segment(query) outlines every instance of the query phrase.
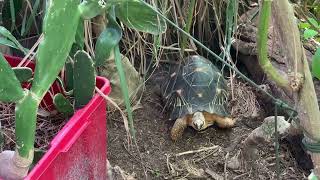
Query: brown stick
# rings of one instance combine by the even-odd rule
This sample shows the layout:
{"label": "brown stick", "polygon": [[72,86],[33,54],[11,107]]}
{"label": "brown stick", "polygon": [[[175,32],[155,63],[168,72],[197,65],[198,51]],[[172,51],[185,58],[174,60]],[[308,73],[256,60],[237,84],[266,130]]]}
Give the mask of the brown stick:
{"label": "brown stick", "polygon": [[220,147],[221,146],[214,146],[210,147],[207,147],[200,149],[192,151],[188,151],[176,154],[175,156],[177,157],[190,154],[199,153],[205,151],[214,150]]}

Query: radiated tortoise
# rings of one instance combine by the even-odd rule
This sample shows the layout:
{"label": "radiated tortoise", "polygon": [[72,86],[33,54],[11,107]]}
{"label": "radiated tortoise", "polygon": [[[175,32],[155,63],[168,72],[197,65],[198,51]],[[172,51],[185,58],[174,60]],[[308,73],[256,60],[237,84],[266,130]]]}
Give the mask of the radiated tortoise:
{"label": "radiated tortoise", "polygon": [[161,89],[163,97],[166,103],[165,108],[171,111],[170,120],[176,120],[171,130],[171,138],[175,141],[181,137],[186,127],[190,126],[198,131],[203,130],[216,123],[218,127],[225,128],[229,128],[234,126],[235,122],[230,116],[227,110],[227,96],[228,88],[225,80],[220,70],[212,63],[207,59],[201,56],[193,55],[185,58],[180,65],[172,71],[170,69],[170,76],[168,81],[164,83]]}

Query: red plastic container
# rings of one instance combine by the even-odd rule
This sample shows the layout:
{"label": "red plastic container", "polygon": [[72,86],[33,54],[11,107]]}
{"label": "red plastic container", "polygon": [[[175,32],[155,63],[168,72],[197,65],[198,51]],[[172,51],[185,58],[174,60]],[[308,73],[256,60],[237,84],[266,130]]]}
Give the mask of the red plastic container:
{"label": "red plastic container", "polygon": [[[97,179],[106,179],[107,167],[106,169],[107,151],[106,102],[100,94],[96,94],[87,105],[78,111],[70,118],[68,122],[52,141],[51,141],[49,149],[42,158],[29,173],[25,180],[50,180]],[[108,80],[102,77],[97,77],[96,80],[97,87],[106,95],[110,94],[111,88]],[[16,66],[21,60],[20,58],[9,56],[4,56],[12,66]],[[52,105],[52,100],[48,94],[46,94],[43,104]],[[35,65],[31,63],[28,66],[33,69]],[[54,84],[52,87],[56,90],[58,84]]]}

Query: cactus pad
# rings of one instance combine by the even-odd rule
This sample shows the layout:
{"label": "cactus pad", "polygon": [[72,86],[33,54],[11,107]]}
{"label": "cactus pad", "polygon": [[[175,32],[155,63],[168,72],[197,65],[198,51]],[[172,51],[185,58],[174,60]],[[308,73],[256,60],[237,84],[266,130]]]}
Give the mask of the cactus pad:
{"label": "cactus pad", "polygon": [[67,115],[72,115],[74,111],[73,112],[73,108],[69,100],[60,93],[59,93],[55,95],[53,100],[55,107],[57,110],[57,111]]}
{"label": "cactus pad", "polygon": [[66,90],[69,91],[73,89],[73,63],[72,59],[68,58],[65,64],[65,68],[66,82]]}
{"label": "cactus pad", "polygon": [[13,68],[12,68],[17,78],[21,83],[30,81],[32,78],[33,73],[31,68],[27,67],[15,67]]}
{"label": "cactus pad", "polygon": [[0,58],[0,101],[5,102],[15,102],[23,98],[24,96],[25,95],[20,83],[14,72],[9,64],[5,58],[4,58],[1,53]]}
{"label": "cactus pad", "polygon": [[74,64],[73,77],[73,90],[75,101],[75,109],[77,109],[81,108],[87,104],[93,96],[96,81],[95,80],[96,74],[94,65],[93,61],[88,53],[82,50],[78,51],[75,55]]}

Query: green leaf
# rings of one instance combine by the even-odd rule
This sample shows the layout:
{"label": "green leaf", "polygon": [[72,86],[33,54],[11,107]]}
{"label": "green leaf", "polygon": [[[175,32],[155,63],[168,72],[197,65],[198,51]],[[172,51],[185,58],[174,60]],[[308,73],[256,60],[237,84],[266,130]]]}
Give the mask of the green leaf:
{"label": "green leaf", "polygon": [[303,29],[308,28],[310,28],[311,25],[308,23],[299,23],[298,27],[299,25],[299,28]]}
{"label": "green leaf", "polygon": [[121,39],[122,35],[122,31],[120,26],[117,23],[114,18],[112,18],[109,14],[108,18],[108,22],[107,26],[104,30],[99,36],[96,43],[95,50],[95,59],[94,59],[96,68],[97,67],[103,65],[105,61],[109,58],[112,51],[114,47],[118,44]]}
{"label": "green leaf", "polygon": [[318,33],[317,31],[310,29],[306,29],[304,32],[304,38],[307,39],[315,37]]}
{"label": "green leaf", "polygon": [[[0,44],[6,46],[10,46],[8,47],[14,48],[18,50],[20,50],[18,46],[15,45],[17,44],[15,44],[11,41],[6,38],[2,37],[0,37]],[[26,52],[30,50],[26,48],[25,48],[24,49]]]}
{"label": "green leaf", "polygon": [[106,7],[106,2],[105,4],[104,0],[84,0],[79,6],[78,8],[82,18],[85,19],[90,19],[100,14],[104,11]]}
{"label": "green leaf", "polygon": [[130,103],[130,98],[128,88],[128,84],[126,80],[125,72],[123,68],[121,60],[121,56],[119,48],[119,45],[118,45],[114,48],[114,52],[115,58],[114,58],[116,66],[120,80],[120,87],[123,95],[126,108],[126,109],[128,113],[128,122],[130,130],[130,133],[133,139],[135,140],[135,131],[133,123],[133,119],[132,110]]}
{"label": "green leaf", "polygon": [[19,49],[14,43],[6,38],[2,37],[0,37],[0,44],[6,46],[13,47],[11,48]]}
{"label": "green leaf", "polygon": [[308,180],[319,180],[316,174],[312,171],[310,175],[308,176]]}
{"label": "green leaf", "polygon": [[74,111],[72,106],[69,100],[66,98],[60,93],[59,93],[55,95],[53,100],[55,107],[57,110],[57,111],[62,113],[68,116],[68,115],[72,115]]}
{"label": "green leaf", "polygon": [[312,59],[311,70],[312,68],[312,75],[319,79],[320,79],[320,48],[318,48],[314,55]]}
{"label": "green leaf", "polygon": [[93,61],[88,53],[82,50],[78,51],[75,55],[74,65],[73,76],[73,81],[74,85],[73,86],[73,90],[75,101],[75,109],[77,109],[81,108],[87,104],[91,99],[93,97],[96,80],[96,76],[95,69]]}
{"label": "green leaf", "polygon": [[27,67],[15,67],[13,68],[12,68],[17,78],[21,83],[23,82],[27,82],[31,80],[32,78],[33,72],[31,68]]}
{"label": "green leaf", "polygon": [[313,18],[308,18],[308,19],[316,28],[320,28],[320,26],[317,21]]}
{"label": "green leaf", "polygon": [[0,35],[4,36],[6,38],[11,41],[11,42],[15,44],[15,45],[20,51],[24,52],[25,56],[28,52],[26,50],[17,40],[5,27],[1,26],[0,27]]}
{"label": "green leaf", "polygon": [[15,75],[14,72],[9,64],[3,56],[1,53],[0,58],[0,101],[7,102],[15,102],[23,98],[24,96],[24,92],[19,81]]}
{"label": "green leaf", "polygon": [[156,35],[160,34],[166,31],[166,23],[163,18],[157,15],[157,13],[150,7],[146,5],[138,0],[130,0],[132,1],[124,0],[120,0],[115,7],[116,7],[115,11],[116,15],[121,21],[123,23],[127,26],[136,30]]}

